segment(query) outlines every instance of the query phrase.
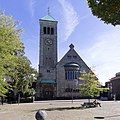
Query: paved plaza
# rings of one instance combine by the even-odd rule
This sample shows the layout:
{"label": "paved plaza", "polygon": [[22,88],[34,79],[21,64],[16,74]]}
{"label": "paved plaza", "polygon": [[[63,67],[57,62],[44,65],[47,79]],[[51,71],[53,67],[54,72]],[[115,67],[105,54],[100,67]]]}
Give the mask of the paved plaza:
{"label": "paved plaza", "polygon": [[73,104],[71,100],[55,100],[51,101],[37,101],[33,103],[22,103],[18,105],[19,104],[8,104],[0,105],[0,120],[35,120],[35,114],[37,110],[42,109],[40,110],[45,110],[47,113],[47,119],[45,120],[98,120],[94,117],[104,117],[105,120],[120,120],[120,101],[100,101],[102,107],[90,108],[81,108],[81,104],[88,100],[75,100],[74,99]]}

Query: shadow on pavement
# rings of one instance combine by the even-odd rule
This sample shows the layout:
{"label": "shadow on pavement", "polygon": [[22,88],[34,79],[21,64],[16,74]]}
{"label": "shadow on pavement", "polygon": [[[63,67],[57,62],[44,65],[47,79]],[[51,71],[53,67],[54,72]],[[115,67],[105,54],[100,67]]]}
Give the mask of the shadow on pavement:
{"label": "shadow on pavement", "polygon": [[78,109],[85,109],[82,107],[61,107],[57,108],[48,108],[43,110],[50,111],[59,110],[60,111],[65,110]]}
{"label": "shadow on pavement", "polygon": [[112,115],[114,116],[110,116],[100,117],[93,117],[96,119],[101,119],[114,117],[119,117],[120,115]]}
{"label": "shadow on pavement", "polygon": [[[74,110],[78,109],[81,110],[88,109],[90,108],[84,108],[80,106],[78,107],[64,107],[52,108],[40,109],[42,110],[49,111],[53,111],[57,110],[61,111],[66,110],[73,110],[76,109]],[[37,111],[39,110],[34,110],[31,112]]]}

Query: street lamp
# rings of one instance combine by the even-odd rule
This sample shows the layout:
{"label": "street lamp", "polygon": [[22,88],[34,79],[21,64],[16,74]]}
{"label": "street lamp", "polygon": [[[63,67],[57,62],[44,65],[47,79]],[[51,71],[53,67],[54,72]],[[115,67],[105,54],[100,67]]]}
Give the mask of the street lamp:
{"label": "street lamp", "polygon": [[78,84],[78,80],[76,79],[73,80],[72,91],[72,104],[73,102],[73,88],[77,88],[76,87]]}

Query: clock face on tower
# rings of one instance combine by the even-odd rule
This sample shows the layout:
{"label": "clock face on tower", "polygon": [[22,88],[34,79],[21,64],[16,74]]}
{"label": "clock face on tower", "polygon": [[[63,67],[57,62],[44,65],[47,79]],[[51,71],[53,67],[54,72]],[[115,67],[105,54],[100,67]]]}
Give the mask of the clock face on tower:
{"label": "clock face on tower", "polygon": [[48,45],[52,45],[53,42],[52,39],[47,38],[46,40],[45,38],[45,44]]}

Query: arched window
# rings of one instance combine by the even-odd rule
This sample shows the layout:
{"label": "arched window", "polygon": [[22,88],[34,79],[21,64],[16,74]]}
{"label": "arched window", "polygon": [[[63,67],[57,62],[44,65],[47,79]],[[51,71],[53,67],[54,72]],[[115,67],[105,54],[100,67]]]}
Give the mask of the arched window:
{"label": "arched window", "polygon": [[74,70],[73,71],[69,70],[65,70],[65,79],[68,80],[72,80],[77,79],[79,74],[78,75],[78,71]]}
{"label": "arched window", "polygon": [[50,27],[48,27],[47,30],[47,34],[50,34]]}
{"label": "arched window", "polygon": [[43,31],[45,35],[46,33],[46,27],[43,27]]}
{"label": "arched window", "polygon": [[80,74],[79,75],[80,66],[78,64],[71,62],[73,63],[69,63],[64,65],[65,73],[65,79],[67,80],[71,80],[78,79],[78,78]]}
{"label": "arched window", "polygon": [[54,33],[54,28],[51,28],[51,35],[55,34]]}

